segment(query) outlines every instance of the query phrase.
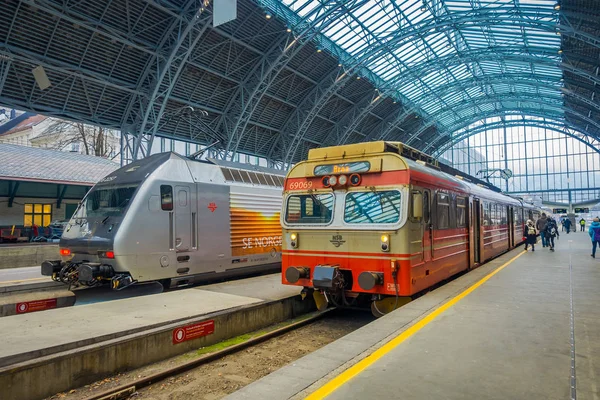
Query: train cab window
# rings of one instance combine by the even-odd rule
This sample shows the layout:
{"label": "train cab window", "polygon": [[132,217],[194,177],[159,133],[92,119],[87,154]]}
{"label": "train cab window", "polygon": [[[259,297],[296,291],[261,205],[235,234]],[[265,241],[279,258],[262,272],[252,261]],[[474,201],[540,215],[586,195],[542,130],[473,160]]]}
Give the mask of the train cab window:
{"label": "train cab window", "polygon": [[313,195],[309,194],[307,195],[292,195],[288,197],[285,214],[285,221],[289,224],[327,224],[331,222],[333,216],[334,198],[333,194],[323,194]]}
{"label": "train cab window", "polygon": [[161,185],[160,187],[161,203],[161,209],[164,210],[169,211],[173,210],[173,191],[172,186],[166,185]]}
{"label": "train cab window", "polygon": [[466,198],[457,196],[456,199],[456,215],[457,227],[465,227],[467,226],[466,221]]}
{"label": "train cab window", "polygon": [[346,223],[359,224],[389,224],[396,223],[400,220],[401,208],[401,192],[394,190],[393,191],[367,192],[352,192],[347,194],[346,198],[344,214],[344,220]]}
{"label": "train cab window", "polygon": [[450,198],[448,194],[442,193],[437,193],[436,200],[436,211],[437,215],[436,228],[439,229],[445,229],[449,228],[450,208]]}

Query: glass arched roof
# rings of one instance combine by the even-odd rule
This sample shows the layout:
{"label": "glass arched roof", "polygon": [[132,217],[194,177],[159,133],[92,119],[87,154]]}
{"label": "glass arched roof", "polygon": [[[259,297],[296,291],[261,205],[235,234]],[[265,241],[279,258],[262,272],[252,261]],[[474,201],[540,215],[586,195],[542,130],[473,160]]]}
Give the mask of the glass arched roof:
{"label": "glass arched roof", "polygon": [[[570,34],[596,47],[600,39],[584,32],[575,32],[570,24],[561,24],[561,6],[557,0],[398,0],[329,1],[307,0],[259,0],[262,5],[285,19],[292,28],[299,31],[309,20],[319,33],[316,38],[320,50],[328,51],[338,58],[343,68],[370,78],[383,94],[403,101],[429,121],[414,136],[435,125],[442,135],[461,130],[483,117],[500,115],[505,112],[548,116],[553,120],[563,121],[567,112],[582,122],[591,116],[564,105],[566,94],[582,105],[590,101],[564,87],[561,36]],[[315,24],[325,12],[330,16]]]}

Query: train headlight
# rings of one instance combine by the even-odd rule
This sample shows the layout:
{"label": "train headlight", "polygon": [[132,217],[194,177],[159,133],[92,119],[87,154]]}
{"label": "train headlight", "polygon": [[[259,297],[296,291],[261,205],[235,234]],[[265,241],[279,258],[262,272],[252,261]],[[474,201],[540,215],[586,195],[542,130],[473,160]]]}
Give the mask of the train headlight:
{"label": "train headlight", "polygon": [[341,186],[343,186],[347,184],[348,182],[348,177],[345,175],[340,175],[338,179],[338,184]]}
{"label": "train headlight", "polygon": [[384,252],[388,252],[390,248],[389,239],[390,241],[389,235],[385,234],[381,236],[381,250]]}
{"label": "train headlight", "polygon": [[338,181],[338,178],[336,176],[332,176],[329,178],[329,182],[330,186],[334,186],[337,185]]}
{"label": "train headlight", "polygon": [[326,176],[322,178],[322,182],[323,186],[328,188],[329,187],[331,186],[330,179],[330,177]]}
{"label": "train headlight", "polygon": [[361,182],[361,176],[358,174],[354,174],[350,175],[350,184],[353,186],[358,186]]}
{"label": "train headlight", "polygon": [[293,248],[297,248],[298,246],[298,234],[296,233],[291,233],[290,236],[290,244]]}

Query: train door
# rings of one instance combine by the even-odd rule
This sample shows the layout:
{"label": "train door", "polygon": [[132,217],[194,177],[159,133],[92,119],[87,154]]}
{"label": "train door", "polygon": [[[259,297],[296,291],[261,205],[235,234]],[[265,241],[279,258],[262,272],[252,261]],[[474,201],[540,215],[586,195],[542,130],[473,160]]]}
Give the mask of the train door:
{"label": "train door", "polygon": [[472,261],[474,265],[482,263],[481,262],[481,203],[479,199],[474,199],[473,202],[471,221],[473,229],[473,236],[471,241],[472,245],[472,255],[473,253]]}
{"label": "train door", "polygon": [[430,191],[424,188],[423,195],[423,237],[422,241],[423,247],[423,260],[427,262],[431,261],[432,257],[433,247],[433,234],[431,218],[431,210]]}
{"label": "train door", "polygon": [[175,248],[177,252],[185,252],[190,251],[192,244],[192,215],[191,206],[192,200],[190,196],[190,188],[187,186],[175,186],[175,237]]}
{"label": "train door", "polygon": [[508,208],[507,206],[507,213],[508,235],[508,247],[509,249],[513,247],[515,243],[515,227],[514,214],[513,207],[509,206]]}

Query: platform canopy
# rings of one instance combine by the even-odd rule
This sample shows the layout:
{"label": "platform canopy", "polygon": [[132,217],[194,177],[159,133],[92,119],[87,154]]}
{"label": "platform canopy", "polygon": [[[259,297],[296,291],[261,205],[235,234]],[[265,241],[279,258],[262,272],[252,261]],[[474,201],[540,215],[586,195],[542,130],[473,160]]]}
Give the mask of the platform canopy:
{"label": "platform canopy", "polygon": [[237,19],[217,27],[212,27],[212,0],[84,0],[76,2],[53,0],[7,0],[0,5],[0,104],[119,129],[128,134],[126,146],[135,158],[147,155],[156,136],[212,145],[212,157],[232,158],[236,152],[262,156],[282,165],[300,160],[311,147],[381,139],[407,142],[411,146],[436,154],[461,139],[485,129],[488,125],[521,124],[558,130],[600,148],[600,102],[597,98],[600,58],[600,1],[586,0],[237,0]]}

